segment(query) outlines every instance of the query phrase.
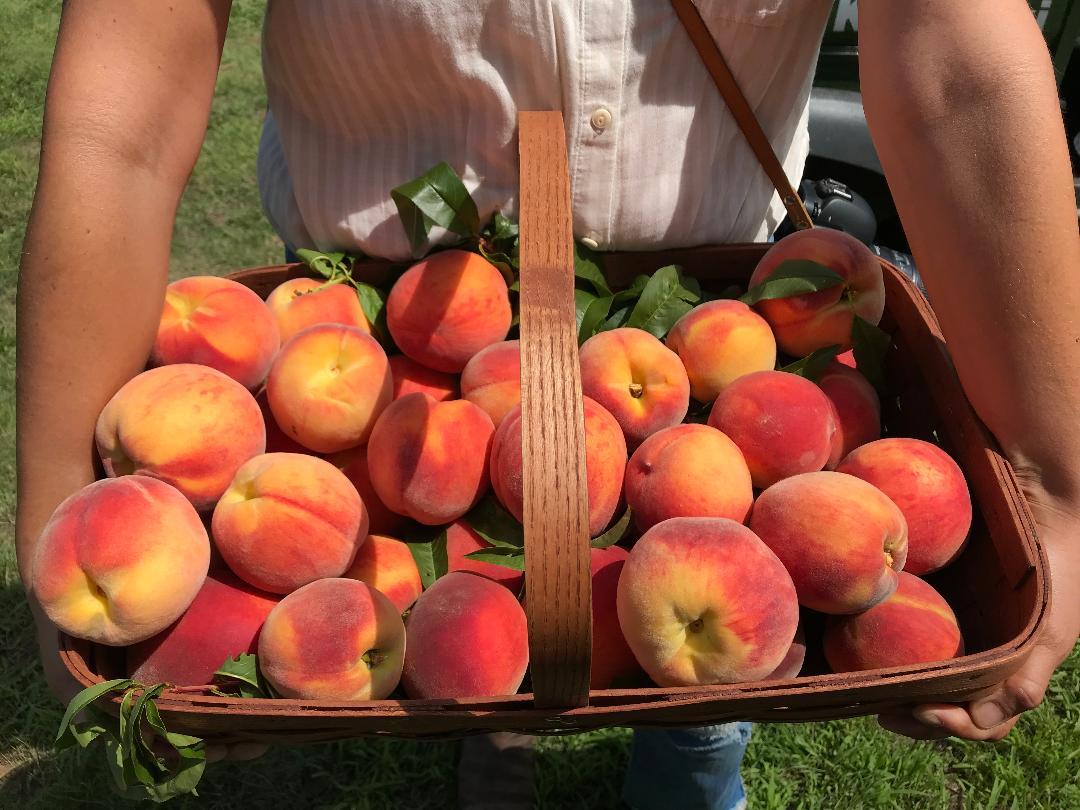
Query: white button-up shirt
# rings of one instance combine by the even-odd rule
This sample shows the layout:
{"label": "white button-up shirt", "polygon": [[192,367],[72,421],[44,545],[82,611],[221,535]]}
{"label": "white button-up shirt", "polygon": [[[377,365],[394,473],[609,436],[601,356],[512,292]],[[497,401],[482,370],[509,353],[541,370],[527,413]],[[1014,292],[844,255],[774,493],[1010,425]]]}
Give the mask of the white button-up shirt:
{"label": "white button-up shirt", "polygon": [[[785,213],[667,0],[276,0],[270,0],[265,24],[263,58],[269,105],[257,166],[264,208],[283,239],[293,247],[360,250],[370,255],[405,259],[411,252],[389,191],[443,160],[454,166],[474,196],[485,221],[495,209],[514,216],[517,190],[516,111],[560,109],[566,121],[576,237],[603,249],[644,249],[765,239]],[[830,0],[697,0],[698,6],[795,186],[808,153],[807,108],[814,67]]]}

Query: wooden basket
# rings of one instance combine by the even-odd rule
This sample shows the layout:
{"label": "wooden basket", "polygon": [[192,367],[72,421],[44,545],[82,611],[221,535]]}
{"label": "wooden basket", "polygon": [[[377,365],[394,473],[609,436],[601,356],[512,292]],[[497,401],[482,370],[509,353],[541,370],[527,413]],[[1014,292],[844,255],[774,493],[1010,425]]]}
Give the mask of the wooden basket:
{"label": "wooden basket", "polygon": [[[885,261],[886,311],[883,327],[894,337],[885,365],[891,396],[882,406],[884,434],[938,440],[962,467],[972,490],[975,517],[970,540],[957,562],[930,578],[958,615],[968,653],[951,661],[843,674],[812,674],[793,679],[728,685],[588,691],[590,640],[590,590],[583,427],[574,308],[570,198],[562,120],[559,114],[522,113],[520,134],[521,324],[526,567],[532,693],[496,698],[351,702],[237,699],[165,690],[157,702],[169,729],[224,741],[309,742],[373,735],[421,738],[506,730],[537,734],[566,733],[611,726],[690,726],[735,720],[795,722],[871,714],[924,702],[962,702],[1018,670],[1034,645],[1050,600],[1046,559],[1013,472],[965,398],[934,315],[914,284]],[[748,244],[648,253],[608,254],[604,259],[606,276],[616,287],[668,263],[678,263],[707,288],[745,282],[770,245]],[[61,657],[83,686],[124,674],[118,651],[62,636]],[[282,281],[306,273],[302,264],[247,269],[231,276],[264,296]],[[825,671],[812,655],[820,628],[808,627],[808,671]],[[385,277],[390,265],[371,261],[361,272],[374,283]],[[116,714],[118,698],[100,702]]]}

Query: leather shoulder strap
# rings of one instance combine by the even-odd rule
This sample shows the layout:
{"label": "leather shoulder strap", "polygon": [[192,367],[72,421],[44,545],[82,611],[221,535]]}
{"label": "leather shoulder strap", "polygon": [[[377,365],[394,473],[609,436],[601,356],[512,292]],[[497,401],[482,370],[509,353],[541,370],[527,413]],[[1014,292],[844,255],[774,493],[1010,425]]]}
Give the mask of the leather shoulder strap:
{"label": "leather shoulder strap", "polygon": [[672,5],[742,132],[779,195],[795,227],[800,230],[813,227],[809,214],[798,195],[792,187],[782,166],[703,19],[692,0],[671,0]]}

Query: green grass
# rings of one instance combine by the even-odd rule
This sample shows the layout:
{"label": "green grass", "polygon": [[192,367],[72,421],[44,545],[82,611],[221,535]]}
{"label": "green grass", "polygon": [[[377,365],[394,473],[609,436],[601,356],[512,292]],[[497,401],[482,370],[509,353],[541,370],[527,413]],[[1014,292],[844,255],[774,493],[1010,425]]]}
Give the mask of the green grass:
{"label": "green grass", "polygon": [[[1025,716],[1007,740],[990,746],[957,742],[915,743],[884,733],[869,719],[791,726],[757,726],[743,771],[753,808],[1080,808],[1080,654],[1076,653],[1054,677],[1046,704]],[[0,807],[57,808],[76,806],[114,807],[101,750],[53,752],[49,746],[62,712],[43,687],[27,611],[19,587],[12,544],[14,511],[14,292],[19,249],[34,186],[40,118],[59,5],[41,0],[0,0],[0,392],[0,515],[4,534],[0,547]],[[253,164],[264,102],[258,56],[261,4],[237,0],[204,150],[180,210],[172,253],[172,276],[224,272],[237,267],[278,261],[282,249],[260,213]],[[176,806],[210,808],[279,806],[284,798],[292,808],[453,807],[455,743],[374,740],[275,750],[254,763],[220,763],[209,768],[200,789],[201,798],[177,801]],[[620,729],[539,741],[539,790],[544,807],[615,807],[629,749],[630,731]]]}

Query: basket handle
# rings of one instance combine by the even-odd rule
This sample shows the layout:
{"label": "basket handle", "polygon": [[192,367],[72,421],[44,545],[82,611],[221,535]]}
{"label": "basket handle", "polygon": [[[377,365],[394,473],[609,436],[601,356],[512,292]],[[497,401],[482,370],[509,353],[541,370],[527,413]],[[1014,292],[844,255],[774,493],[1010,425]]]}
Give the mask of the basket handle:
{"label": "basket handle", "polygon": [[537,708],[578,707],[588,704],[591,648],[591,587],[583,408],[577,340],[570,185],[563,119],[559,112],[520,112],[518,118],[520,173],[519,211],[521,400],[525,552],[526,608],[534,700]]}

